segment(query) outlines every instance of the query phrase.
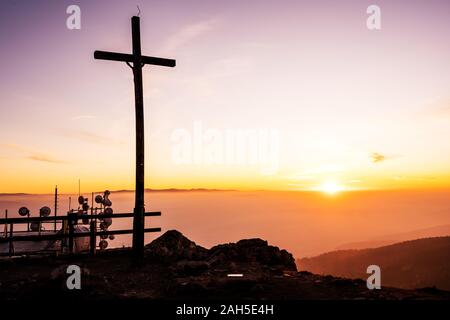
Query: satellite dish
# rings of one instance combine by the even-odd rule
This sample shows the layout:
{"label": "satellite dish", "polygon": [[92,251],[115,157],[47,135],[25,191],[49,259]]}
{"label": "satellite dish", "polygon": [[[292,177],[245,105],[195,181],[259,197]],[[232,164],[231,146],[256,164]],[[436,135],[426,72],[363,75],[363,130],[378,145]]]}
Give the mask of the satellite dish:
{"label": "satellite dish", "polygon": [[90,207],[88,204],[89,203],[83,203],[82,205],[83,211],[88,211]]}
{"label": "satellite dish", "polygon": [[106,228],[107,228],[112,225],[112,218],[104,218],[102,222],[104,225],[105,223]]}
{"label": "satellite dish", "polygon": [[103,239],[107,239],[108,237],[108,235],[100,235],[100,238]]}
{"label": "satellite dish", "polygon": [[102,240],[99,242],[99,246],[101,250],[103,250],[107,248],[108,246],[108,242],[106,240]]}
{"label": "satellite dish", "polygon": [[95,198],[95,202],[99,204],[102,203],[103,203],[103,197],[101,195],[97,195]]}
{"label": "satellite dish", "polygon": [[40,224],[38,223],[40,222],[31,222],[30,225],[30,230],[33,231],[39,231]]}
{"label": "satellite dish", "polygon": [[115,238],[115,236],[113,235],[109,235],[109,239],[112,240],[116,239]]}
{"label": "satellite dish", "polygon": [[103,223],[105,222],[103,220],[100,224],[100,226],[101,230],[102,230],[106,231],[108,228],[107,224]]}
{"label": "satellite dish", "polygon": [[107,208],[105,208],[104,213],[104,214],[108,214],[109,215],[113,214],[113,209],[109,207]]}
{"label": "satellite dish", "polygon": [[111,206],[112,204],[111,200],[109,200],[110,191],[106,190],[104,193],[103,200],[103,205],[107,207]]}
{"label": "satellite dish", "polygon": [[43,206],[45,207],[40,208],[40,216],[43,217],[48,217],[50,215],[51,211],[51,209],[47,206]]}
{"label": "satellite dish", "polygon": [[21,207],[18,211],[19,215],[22,216],[27,216],[30,212],[28,208],[26,207]]}
{"label": "satellite dish", "polygon": [[85,198],[84,197],[80,195],[78,198],[78,202],[81,206],[85,201]]}

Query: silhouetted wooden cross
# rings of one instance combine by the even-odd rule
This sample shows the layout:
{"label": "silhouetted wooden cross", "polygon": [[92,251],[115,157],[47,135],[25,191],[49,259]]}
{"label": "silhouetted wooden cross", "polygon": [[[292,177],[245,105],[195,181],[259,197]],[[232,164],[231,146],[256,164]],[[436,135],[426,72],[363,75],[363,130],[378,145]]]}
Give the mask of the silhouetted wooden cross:
{"label": "silhouetted wooden cross", "polygon": [[170,67],[175,67],[176,62],[175,60],[141,55],[140,30],[140,18],[136,16],[131,17],[132,31],[132,38],[133,54],[128,54],[112,52],[98,51],[94,51],[94,58],[97,59],[118,61],[125,62],[132,68],[134,76],[135,100],[136,126],[136,178],[135,203],[133,225],[133,250],[137,257],[143,256],[144,238],[144,214],[145,210],[144,203],[144,125],[143,100],[142,67],[146,64],[156,65]]}

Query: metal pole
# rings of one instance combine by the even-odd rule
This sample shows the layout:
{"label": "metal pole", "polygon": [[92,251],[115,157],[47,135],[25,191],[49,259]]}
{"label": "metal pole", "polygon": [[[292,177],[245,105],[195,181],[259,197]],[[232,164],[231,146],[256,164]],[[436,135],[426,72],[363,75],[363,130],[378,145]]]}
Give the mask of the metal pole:
{"label": "metal pole", "polygon": [[144,238],[144,215],[145,211],[144,204],[144,122],[143,99],[142,68],[140,34],[140,21],[139,17],[135,16],[131,18],[132,26],[132,35],[133,55],[134,59],[133,64],[134,83],[135,95],[136,130],[136,178],[135,203],[133,225],[133,249],[136,259],[140,260],[143,256]]}
{"label": "metal pole", "polygon": [[[91,219],[90,224],[90,253],[91,255],[95,255],[96,251],[96,230],[97,226],[96,221],[98,219]],[[95,214],[94,213],[94,192],[92,192],[91,201],[91,215]]]}

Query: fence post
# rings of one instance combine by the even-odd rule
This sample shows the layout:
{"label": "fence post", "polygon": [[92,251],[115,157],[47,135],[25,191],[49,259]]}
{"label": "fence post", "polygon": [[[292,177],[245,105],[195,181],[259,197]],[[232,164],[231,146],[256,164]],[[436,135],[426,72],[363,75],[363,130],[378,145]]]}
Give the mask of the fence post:
{"label": "fence post", "polygon": [[76,213],[70,212],[72,213],[69,213],[68,223],[69,231],[69,252],[71,255],[74,251],[74,237],[73,239],[74,229],[75,217]]}
{"label": "fence post", "polygon": [[4,237],[7,238],[8,236],[8,225],[7,221],[8,217],[8,211],[6,208],[5,213],[5,220],[4,233]]}
{"label": "fence post", "polygon": [[12,257],[10,256],[14,255],[14,247],[12,237],[13,239],[13,223],[11,223],[10,226],[10,234],[9,251],[9,256]]}
{"label": "fence post", "polygon": [[96,251],[96,220],[94,217],[92,220],[91,218],[90,229],[90,253],[91,255],[95,255]]}
{"label": "fence post", "polygon": [[62,227],[61,231],[63,235],[63,238],[61,240],[61,253],[64,253],[64,248],[68,247],[67,246],[67,238],[64,236],[67,234],[68,224],[68,220],[62,220]]}

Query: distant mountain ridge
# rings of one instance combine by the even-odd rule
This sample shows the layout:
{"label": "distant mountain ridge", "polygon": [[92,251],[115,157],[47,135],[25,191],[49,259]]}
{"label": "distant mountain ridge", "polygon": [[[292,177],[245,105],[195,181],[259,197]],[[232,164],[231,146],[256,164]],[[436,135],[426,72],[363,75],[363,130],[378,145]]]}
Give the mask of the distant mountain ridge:
{"label": "distant mountain ridge", "polygon": [[413,240],[376,248],[357,250],[342,250],[326,253],[315,257],[299,259],[296,262],[299,270],[325,275],[330,275],[349,278],[367,278],[366,268],[370,265],[378,265],[381,269],[382,286],[390,286],[409,289],[435,286],[440,289],[450,290],[450,236]]}
{"label": "distant mountain ridge", "polygon": [[[214,189],[202,188],[180,189],[175,188],[159,189],[154,189],[148,188],[143,191],[148,192],[222,192],[237,191],[239,190],[231,189]],[[37,194],[29,193],[0,193],[0,196],[21,196],[40,195],[38,196],[45,195],[51,195],[52,193]],[[110,190],[111,193],[123,193],[134,192],[134,190],[123,189],[121,190]],[[95,194],[99,194],[104,192],[104,190],[100,191],[94,191]],[[74,193],[63,193],[59,195],[68,194],[76,194]],[[84,192],[87,193],[91,193],[89,192]]]}
{"label": "distant mountain ridge", "polygon": [[446,224],[432,227],[419,229],[401,233],[393,234],[375,238],[371,240],[366,241],[346,243],[338,246],[334,249],[337,250],[360,249],[375,248],[389,245],[397,243],[411,240],[415,240],[423,238],[439,237],[446,236],[450,236],[450,224]]}

